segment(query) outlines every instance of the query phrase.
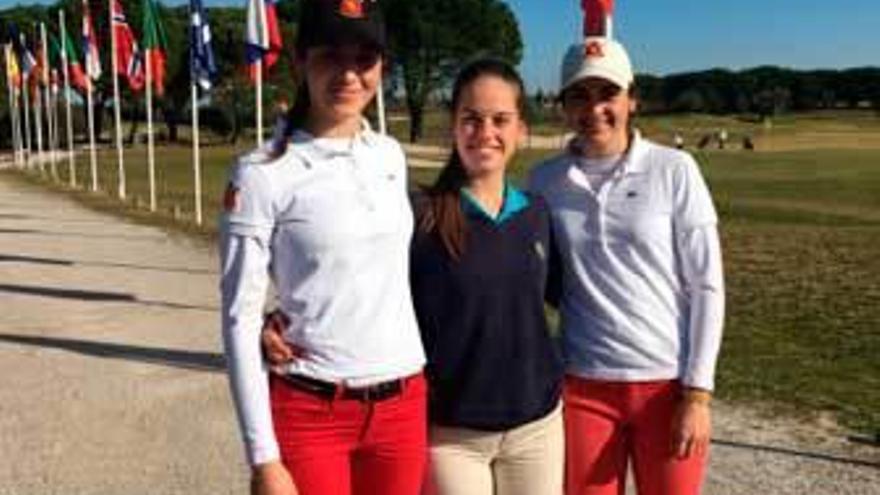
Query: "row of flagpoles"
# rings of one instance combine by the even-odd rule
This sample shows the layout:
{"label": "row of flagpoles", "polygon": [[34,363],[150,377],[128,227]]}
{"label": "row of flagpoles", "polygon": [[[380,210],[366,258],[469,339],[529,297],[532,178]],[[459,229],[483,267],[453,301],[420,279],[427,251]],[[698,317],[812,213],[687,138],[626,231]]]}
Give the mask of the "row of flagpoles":
{"label": "row of flagpoles", "polygon": [[[57,36],[40,23],[36,58],[28,47],[27,38],[13,25],[9,25],[9,39],[4,48],[15,161],[21,166],[28,166],[33,148],[30,118],[32,106],[36,130],[37,164],[43,172],[43,114],[47,120],[47,149],[53,178],[57,178],[56,153],[59,147],[57,109],[59,80],[63,79],[66,114],[69,178],[72,188],[77,185],[71,111],[71,87],[86,99],[90,160],[91,190],[97,191],[99,186],[94,128],[93,86],[102,76],[97,40],[87,0],[83,0],[82,45],[83,65],[78,62],[77,49],[68,36],[63,10],[59,11]],[[118,168],[117,196],[126,198],[126,181],[122,141],[119,78],[124,78],[132,92],[144,91],[147,120],[147,163],[149,182],[149,203],[151,211],[156,211],[155,159],[153,133],[153,94],[160,96],[164,93],[166,37],[156,0],[143,0],[143,19],[141,48],[127,22],[119,0],[107,0],[110,19],[115,136]],[[190,0],[190,69],[191,81],[195,217],[198,224],[202,224],[201,183],[198,111],[199,93],[210,90],[217,71],[212,49],[210,25],[201,0]],[[264,75],[277,61],[282,45],[274,0],[247,0],[246,52],[250,76],[255,85],[257,116],[257,141],[262,146],[262,81]]]}

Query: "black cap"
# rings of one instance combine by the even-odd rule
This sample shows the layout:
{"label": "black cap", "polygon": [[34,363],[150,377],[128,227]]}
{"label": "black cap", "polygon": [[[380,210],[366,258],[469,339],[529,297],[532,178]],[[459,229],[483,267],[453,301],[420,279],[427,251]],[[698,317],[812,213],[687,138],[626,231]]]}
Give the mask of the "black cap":
{"label": "black cap", "polygon": [[386,32],[384,18],[376,0],[304,0],[302,4],[296,44],[297,51],[301,53],[310,47],[321,46],[337,46],[347,44],[362,44],[374,46],[378,50],[384,52],[386,47]]}

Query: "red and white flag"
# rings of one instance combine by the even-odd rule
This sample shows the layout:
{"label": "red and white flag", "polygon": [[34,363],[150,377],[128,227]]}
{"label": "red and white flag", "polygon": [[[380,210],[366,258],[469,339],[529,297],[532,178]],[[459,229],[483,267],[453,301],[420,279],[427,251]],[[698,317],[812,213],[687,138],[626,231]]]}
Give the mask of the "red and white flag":
{"label": "red and white flag", "polygon": [[607,21],[612,15],[614,7],[614,0],[581,0],[581,4],[584,15],[583,33],[585,37],[590,36],[607,36]]}
{"label": "red and white flag", "polygon": [[248,0],[247,9],[246,44],[246,55],[251,81],[256,81],[256,61],[261,60],[264,73],[270,69],[277,61],[282,48],[281,32],[278,22],[274,0]]}
{"label": "red and white flag", "polygon": [[102,73],[98,49],[96,34],[93,25],[88,0],[83,0],[82,39],[86,75],[93,81],[100,79]]}
{"label": "red and white flag", "polygon": [[127,22],[119,0],[113,0],[112,22],[116,40],[116,50],[117,73],[128,81],[129,86],[132,91],[140,91],[144,88],[145,76],[142,55],[139,51],[135,37]]}

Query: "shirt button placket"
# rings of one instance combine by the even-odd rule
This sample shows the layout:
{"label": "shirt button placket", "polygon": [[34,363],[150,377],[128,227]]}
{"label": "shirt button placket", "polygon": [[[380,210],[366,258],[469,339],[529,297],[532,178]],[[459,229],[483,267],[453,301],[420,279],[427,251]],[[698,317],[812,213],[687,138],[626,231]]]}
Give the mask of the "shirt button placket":
{"label": "shirt button placket", "polygon": [[613,180],[611,181],[607,181],[601,185],[595,197],[597,207],[595,207],[597,235],[604,247],[607,243],[607,238],[606,234],[607,226],[607,217],[606,213],[607,203],[607,199],[610,193]]}
{"label": "shirt button placket", "polygon": [[371,194],[371,191],[367,180],[364,176],[363,171],[358,165],[354,152],[352,151],[346,157],[349,167],[352,172],[360,199],[368,211],[375,212],[376,206],[374,199]]}

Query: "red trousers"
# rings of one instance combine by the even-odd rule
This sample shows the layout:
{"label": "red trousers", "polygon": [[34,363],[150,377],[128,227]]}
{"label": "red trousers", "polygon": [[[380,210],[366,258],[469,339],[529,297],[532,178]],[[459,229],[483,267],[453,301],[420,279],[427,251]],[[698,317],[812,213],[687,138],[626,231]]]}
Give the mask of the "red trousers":
{"label": "red trousers", "polygon": [[693,455],[685,459],[678,459],[672,452],[672,423],[680,401],[680,385],[675,381],[639,382],[610,382],[591,380],[567,376],[564,387],[564,416],[566,439],[566,495],[618,495],[624,493],[628,463],[632,462],[638,495],[699,495],[706,461],[706,457]]}
{"label": "red trousers", "polygon": [[280,446],[282,459],[301,495],[417,495],[422,485],[426,464],[427,446],[426,383],[422,375],[406,379],[403,392],[398,396],[378,402],[364,402],[352,399],[324,399],[292,387],[279,378],[273,376],[271,386],[271,403],[275,433]]}

